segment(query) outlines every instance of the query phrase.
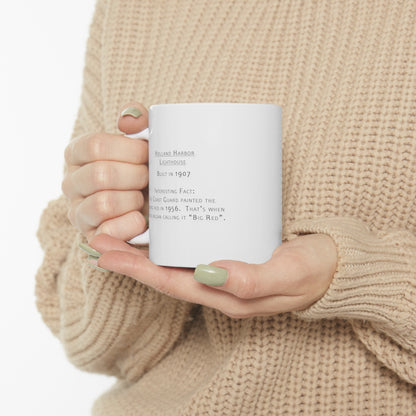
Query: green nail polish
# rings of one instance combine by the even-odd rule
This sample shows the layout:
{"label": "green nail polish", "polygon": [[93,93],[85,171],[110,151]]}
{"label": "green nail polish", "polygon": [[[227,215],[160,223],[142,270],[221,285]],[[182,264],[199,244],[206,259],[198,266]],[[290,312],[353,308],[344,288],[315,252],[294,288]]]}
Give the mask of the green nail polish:
{"label": "green nail polish", "polygon": [[134,107],[128,107],[121,112],[121,116],[123,117],[128,115],[132,116],[136,118],[140,117],[142,114],[142,112],[138,109]]}
{"label": "green nail polish", "polygon": [[97,258],[101,256],[101,253],[100,253],[96,250],[91,247],[87,244],[83,243],[80,243],[79,246],[80,250],[81,249],[90,255]]}
{"label": "green nail polish", "polygon": [[226,282],[228,275],[228,271],[222,268],[201,264],[196,267],[194,274],[194,279],[201,283],[212,286],[222,286]]}
{"label": "green nail polish", "polygon": [[88,255],[88,262],[89,266],[90,266],[102,272],[109,272],[109,270],[102,268],[97,265],[97,262],[98,258],[90,255],[89,257]]}

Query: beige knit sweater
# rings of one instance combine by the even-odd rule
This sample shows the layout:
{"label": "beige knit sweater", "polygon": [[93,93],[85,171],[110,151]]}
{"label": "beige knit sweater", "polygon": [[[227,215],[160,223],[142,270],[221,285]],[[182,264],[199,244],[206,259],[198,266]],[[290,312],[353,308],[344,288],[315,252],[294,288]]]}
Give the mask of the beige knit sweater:
{"label": "beige knit sweater", "polygon": [[332,0],[99,0],[90,32],[81,105],[73,136],[98,131],[116,132],[117,111],[125,103],[135,99],[147,105],[169,102],[244,102],[277,103],[283,106],[284,237],[289,239],[304,233],[326,233],[333,237],[339,252],[339,264],[333,281],[325,297],[303,312],[234,321],[217,311],[169,298],[125,276],[100,272],[87,265],[86,255],[77,248],[83,237],[67,222],[65,198],[51,202],[42,217],[38,235],[46,255],[37,275],[37,304],[44,320],[63,345],[70,361],[83,370],[114,375],[120,380],[94,404],[94,416],[251,415],[416,415],[416,2],[387,0],[348,1]]}

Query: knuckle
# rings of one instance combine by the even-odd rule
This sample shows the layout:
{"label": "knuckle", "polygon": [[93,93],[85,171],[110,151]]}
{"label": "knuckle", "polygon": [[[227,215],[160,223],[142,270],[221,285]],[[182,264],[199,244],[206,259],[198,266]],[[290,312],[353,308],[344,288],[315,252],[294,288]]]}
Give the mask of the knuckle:
{"label": "knuckle", "polygon": [[112,224],[107,222],[106,222],[97,227],[97,233],[102,234],[106,234],[112,236],[116,237],[115,236]]}
{"label": "knuckle", "polygon": [[71,199],[77,193],[75,183],[74,185],[73,174],[68,172],[67,172],[64,177],[61,183],[61,190],[64,195],[69,199]]}
{"label": "knuckle", "polygon": [[105,234],[110,235],[114,237],[117,237],[117,228],[113,221],[112,220],[108,220],[103,222],[96,228],[97,233],[101,234]]}
{"label": "knuckle", "polygon": [[88,137],[87,146],[87,150],[88,159],[91,160],[97,160],[103,157],[104,156],[105,144],[104,140],[102,140],[102,137],[98,134],[93,134]]}
{"label": "knuckle", "polygon": [[93,185],[95,189],[99,190],[100,189],[106,189],[110,182],[110,181],[114,174],[110,165],[104,163],[98,162],[93,162],[91,168],[91,180]]}
{"label": "knuckle", "polygon": [[113,199],[110,193],[106,192],[99,192],[94,195],[92,206],[93,204],[93,209],[96,215],[100,221],[110,218],[114,212],[114,208],[115,204]]}
{"label": "knuckle", "polygon": [[250,299],[254,297],[256,297],[257,287],[257,280],[252,278],[249,274],[245,274],[238,277],[238,283],[235,292],[235,294],[238,298],[243,299]]}

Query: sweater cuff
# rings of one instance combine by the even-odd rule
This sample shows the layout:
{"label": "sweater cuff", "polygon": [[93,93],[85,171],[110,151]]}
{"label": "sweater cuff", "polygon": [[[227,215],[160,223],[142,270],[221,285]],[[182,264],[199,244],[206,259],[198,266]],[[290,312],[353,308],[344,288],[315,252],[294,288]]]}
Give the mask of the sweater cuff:
{"label": "sweater cuff", "polygon": [[336,318],[370,320],[376,328],[380,324],[384,329],[384,333],[388,327],[393,332],[400,331],[397,325],[402,326],[401,331],[409,330],[414,332],[414,327],[411,311],[416,309],[415,263],[412,259],[416,250],[415,239],[405,231],[400,231],[382,234],[373,232],[361,221],[349,218],[338,217],[309,220],[300,220],[290,225],[287,230],[289,239],[301,235],[319,233],[329,235],[335,242],[338,252],[338,263],[336,272],[328,290],[323,297],[307,309],[296,313],[300,317],[308,319]]}

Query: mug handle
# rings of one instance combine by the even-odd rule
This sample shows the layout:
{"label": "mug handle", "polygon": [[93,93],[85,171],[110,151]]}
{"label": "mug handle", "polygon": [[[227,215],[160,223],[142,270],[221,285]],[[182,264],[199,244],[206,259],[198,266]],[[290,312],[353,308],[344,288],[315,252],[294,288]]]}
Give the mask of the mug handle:
{"label": "mug handle", "polygon": [[[146,231],[141,234],[138,235],[127,241],[127,243],[135,245],[144,245],[149,244],[149,229],[146,230]],[[137,133],[129,134],[127,134],[124,136],[133,139],[143,139],[148,141],[149,139],[149,128],[147,128]]]}

